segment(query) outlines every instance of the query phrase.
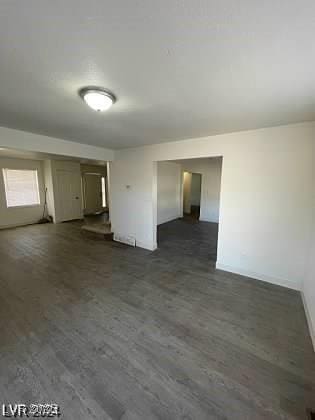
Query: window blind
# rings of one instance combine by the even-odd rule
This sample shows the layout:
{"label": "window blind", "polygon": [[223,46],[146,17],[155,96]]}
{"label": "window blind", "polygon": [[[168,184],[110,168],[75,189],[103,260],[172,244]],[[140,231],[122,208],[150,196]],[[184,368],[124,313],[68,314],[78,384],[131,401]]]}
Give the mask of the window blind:
{"label": "window blind", "polygon": [[25,170],[7,169],[3,169],[3,174],[5,189],[7,207],[27,206],[36,205],[40,205],[40,199],[38,181],[38,177],[37,170]]}

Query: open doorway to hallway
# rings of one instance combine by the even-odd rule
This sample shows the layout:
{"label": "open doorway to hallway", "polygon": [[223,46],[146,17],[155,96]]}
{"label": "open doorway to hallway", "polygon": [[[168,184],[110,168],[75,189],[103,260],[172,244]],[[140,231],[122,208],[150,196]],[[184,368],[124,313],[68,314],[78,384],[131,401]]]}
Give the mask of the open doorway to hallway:
{"label": "open doorway to hallway", "polygon": [[107,200],[107,169],[106,165],[93,165],[81,164],[82,193],[83,201],[83,210],[85,216],[96,215],[101,213],[108,212]]}
{"label": "open doorway to hallway", "polygon": [[210,261],[214,264],[217,258],[217,249],[219,221],[222,161],[220,157],[157,162],[157,239],[159,252],[165,252],[180,260],[193,266],[203,264],[208,267]]}
{"label": "open doorway to hallway", "polygon": [[183,175],[183,212],[185,216],[189,216],[198,220],[200,216],[201,193],[202,175],[197,173],[192,173],[184,170]]}
{"label": "open doorway to hallway", "polygon": [[83,229],[94,233],[107,234],[111,233],[109,208],[108,185],[109,166],[106,162],[102,165],[81,164],[82,197],[83,201],[82,204],[84,216],[84,222]]}

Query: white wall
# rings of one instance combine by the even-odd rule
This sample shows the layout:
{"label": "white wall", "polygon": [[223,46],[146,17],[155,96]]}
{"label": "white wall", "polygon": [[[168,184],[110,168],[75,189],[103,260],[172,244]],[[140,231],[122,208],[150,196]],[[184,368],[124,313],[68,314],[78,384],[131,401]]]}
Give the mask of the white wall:
{"label": "white wall", "polygon": [[[305,310],[310,331],[313,343],[315,350],[315,218],[314,220],[312,230],[312,240],[308,262],[306,275],[302,287],[302,294]],[[314,213],[315,211],[315,205],[314,207]]]}
{"label": "white wall", "polygon": [[313,216],[312,225],[310,228],[310,244],[308,258],[307,260],[306,273],[302,286],[302,296],[308,323],[314,348],[315,350],[315,145],[314,143],[313,154],[313,181],[312,204],[311,210]]}
{"label": "white wall", "polygon": [[111,208],[112,210],[111,203],[111,185],[110,178],[111,180],[110,166],[110,162],[107,162],[106,167],[106,171],[107,177],[106,175],[107,189],[107,205],[109,212],[108,217],[109,215],[108,221],[111,222]]}
{"label": "white wall", "polygon": [[[26,159],[0,158],[0,228],[36,223],[42,216],[44,200],[44,193],[43,170],[41,161],[31,160]],[[40,195],[40,205],[32,206],[15,207],[7,208],[6,203],[4,182],[2,168],[38,170],[38,179]]]}
{"label": "white wall", "polygon": [[129,242],[136,241],[137,246],[152,250],[156,249],[157,199],[157,165],[151,160],[140,160],[130,157],[130,159],[114,160],[110,165],[111,201],[111,216],[112,230],[114,233],[114,239],[124,242]]}
{"label": "white wall", "polygon": [[[116,211],[114,229],[122,235],[132,233],[135,237],[138,243],[149,249],[156,247],[156,238],[153,233],[155,229],[156,201],[156,175],[154,171],[154,161],[223,156],[221,188],[220,218],[217,267],[294,288],[300,289],[306,263],[307,253],[310,244],[309,231],[311,223],[311,200],[313,185],[311,174],[312,161],[311,151],[315,136],[315,123],[302,123],[291,125],[220,135],[118,151],[115,155],[111,188],[112,192],[113,216]],[[129,183],[136,193],[136,198],[129,197],[125,187]]]}
{"label": "white wall", "polygon": [[109,161],[113,160],[114,156],[113,150],[65,140],[18,130],[11,129],[4,127],[0,127],[0,147],[3,147],[11,149],[17,149],[23,151],[31,151],[72,157],[76,157],[88,159],[94,159],[100,161]]}
{"label": "white wall", "polygon": [[[183,213],[183,206],[186,213],[190,213],[190,206],[194,203],[193,190],[193,179],[192,174],[201,174],[202,178],[200,205],[200,220],[218,223],[219,219],[220,192],[221,186],[221,175],[222,159],[220,158],[200,159],[192,159],[175,162],[158,162],[158,187],[157,212],[158,224],[181,217]],[[183,179],[184,171],[186,179]],[[184,199],[184,206],[182,202]]]}
{"label": "white wall", "polygon": [[184,160],[181,162],[181,166],[184,171],[201,174],[202,176],[200,210],[200,220],[205,221],[218,223],[219,221],[220,198],[221,186],[221,180],[222,158],[218,157],[219,158],[203,159],[194,159]]}
{"label": "white wall", "polygon": [[161,224],[175,219],[181,216],[181,168],[179,164],[168,162],[158,162],[157,165],[157,224]]}
{"label": "white wall", "polygon": [[200,206],[201,200],[201,174],[192,173],[191,192],[191,205],[194,206]]}

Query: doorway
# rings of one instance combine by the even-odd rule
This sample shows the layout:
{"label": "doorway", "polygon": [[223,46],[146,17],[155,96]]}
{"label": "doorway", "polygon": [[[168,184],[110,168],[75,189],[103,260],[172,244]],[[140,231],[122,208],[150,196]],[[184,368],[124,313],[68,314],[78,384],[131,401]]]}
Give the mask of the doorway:
{"label": "doorway", "polygon": [[158,252],[179,260],[181,264],[187,264],[191,267],[206,269],[216,262],[217,253],[221,185],[222,157],[211,157],[209,158],[199,158],[157,162],[157,234]]}
{"label": "doorway", "polygon": [[82,188],[84,220],[84,224],[81,229],[103,235],[111,233],[111,229],[108,200],[108,166],[81,164]]}
{"label": "doorway", "polygon": [[107,170],[106,166],[89,165],[85,164],[81,164],[82,193],[83,200],[82,204],[84,216],[97,215],[108,211],[108,201]]}
{"label": "doorway", "polygon": [[193,173],[184,171],[183,176],[183,211],[184,215],[189,216],[195,219],[199,220],[200,214],[201,197],[201,193],[202,175],[198,173]]}
{"label": "doorway", "polygon": [[83,174],[84,204],[84,211],[85,215],[91,214],[95,214],[101,212],[106,205],[107,202],[103,203],[104,199],[103,188],[105,187],[105,183],[103,182],[104,178],[100,173],[95,173],[87,172]]}

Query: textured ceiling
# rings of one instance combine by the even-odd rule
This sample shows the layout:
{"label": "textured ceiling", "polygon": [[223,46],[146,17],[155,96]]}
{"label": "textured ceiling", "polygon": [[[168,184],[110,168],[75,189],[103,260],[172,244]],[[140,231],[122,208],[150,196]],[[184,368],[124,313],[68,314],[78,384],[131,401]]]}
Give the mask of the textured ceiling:
{"label": "textured ceiling", "polygon": [[[2,0],[0,6],[0,125],[110,148],[120,148],[269,126],[315,119],[315,2],[302,0],[279,1],[263,0],[148,0],[144,1],[108,0],[26,0]],[[119,100],[108,112],[98,114],[87,108],[77,95],[78,89],[86,85],[100,85],[113,91]]]}

